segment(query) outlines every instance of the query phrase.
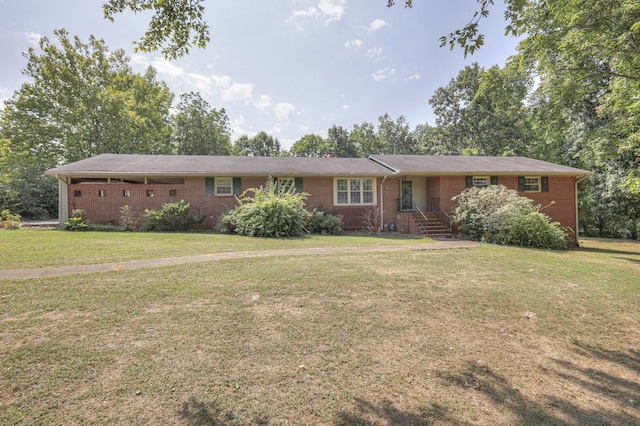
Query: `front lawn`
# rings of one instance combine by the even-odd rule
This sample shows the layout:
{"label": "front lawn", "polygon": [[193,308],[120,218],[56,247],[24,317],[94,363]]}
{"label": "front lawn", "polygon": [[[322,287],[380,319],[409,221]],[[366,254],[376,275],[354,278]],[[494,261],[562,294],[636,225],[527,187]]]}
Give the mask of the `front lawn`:
{"label": "front lawn", "polygon": [[363,235],[353,235],[331,236],[315,235],[291,238],[255,238],[207,232],[148,233],[104,232],[22,229],[21,230],[0,232],[0,246],[2,250],[0,269],[11,269],[119,262],[134,260],[253,250],[286,249],[317,247],[340,247],[426,243],[433,243],[431,239],[410,237],[394,234],[385,234],[381,236]]}
{"label": "front lawn", "polygon": [[[159,268],[29,280],[0,281],[0,425],[65,424],[222,424],[227,425],[270,424],[561,425],[634,425],[640,423],[640,244],[589,239],[582,250],[555,252],[485,245],[465,250],[332,254],[230,260]],[[203,248],[213,235],[193,234]],[[192,240],[185,237],[175,248],[182,251]],[[104,245],[104,257],[114,256],[108,243]],[[135,234],[132,238],[149,238],[156,234]]]}

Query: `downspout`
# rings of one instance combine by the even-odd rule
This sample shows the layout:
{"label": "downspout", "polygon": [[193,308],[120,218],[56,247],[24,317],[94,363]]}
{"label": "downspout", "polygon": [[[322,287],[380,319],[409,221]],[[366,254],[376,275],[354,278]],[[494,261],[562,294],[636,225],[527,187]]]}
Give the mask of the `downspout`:
{"label": "downspout", "polygon": [[575,216],[576,230],[575,228],[576,242],[577,246],[579,247],[580,243],[579,236],[579,225],[578,192],[578,183],[590,176],[586,175],[576,180],[574,184],[575,204]]}
{"label": "downspout", "polygon": [[68,210],[69,206],[68,199],[68,181],[64,178],[56,174],[55,177],[57,178],[59,186],[58,205],[58,214],[59,226],[62,226],[69,218]]}
{"label": "downspout", "polygon": [[380,218],[379,231],[382,231],[384,228],[383,223],[384,225],[384,188],[383,186],[388,176],[386,175],[385,175],[382,180],[380,184]]}

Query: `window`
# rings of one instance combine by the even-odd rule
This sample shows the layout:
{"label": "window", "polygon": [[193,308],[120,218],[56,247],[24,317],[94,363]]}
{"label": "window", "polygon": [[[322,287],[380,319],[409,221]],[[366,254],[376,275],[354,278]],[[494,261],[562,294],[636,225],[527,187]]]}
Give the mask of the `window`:
{"label": "window", "polygon": [[216,181],[215,189],[216,195],[231,195],[232,193],[232,179],[230,178],[217,178]]}
{"label": "window", "polygon": [[478,187],[482,188],[487,187],[490,185],[498,185],[498,176],[466,176],[466,188]]}
{"label": "window", "polygon": [[169,196],[177,196],[177,190],[175,189],[170,189],[169,192]]}
{"label": "window", "polygon": [[278,186],[280,191],[284,192],[288,192],[294,185],[294,179],[290,178],[278,178],[278,182],[277,180]]}
{"label": "window", "polygon": [[130,197],[131,195],[130,190],[123,190],[123,196],[126,197]]}
{"label": "window", "polygon": [[147,191],[147,196],[150,197],[154,197],[155,193],[154,190],[150,189],[148,190]]}
{"label": "window", "polygon": [[241,192],[241,187],[240,178],[222,177],[205,177],[205,187],[206,195],[239,195]]}
{"label": "window", "polygon": [[489,184],[489,177],[487,176],[473,176],[472,179],[472,186],[477,187],[487,187]]}
{"label": "window", "polygon": [[74,190],[74,197],[81,197],[82,195],[82,194],[80,190]]}
{"label": "window", "polygon": [[352,205],[375,204],[375,179],[371,178],[336,178],[334,181],[335,194],[334,199],[335,204],[340,205]]}
{"label": "window", "polygon": [[518,188],[519,192],[540,192],[540,177],[525,176],[518,178]]}
{"label": "window", "polygon": [[106,191],[104,189],[100,189],[99,191],[98,189],[98,197],[101,197],[102,198],[106,196]]}

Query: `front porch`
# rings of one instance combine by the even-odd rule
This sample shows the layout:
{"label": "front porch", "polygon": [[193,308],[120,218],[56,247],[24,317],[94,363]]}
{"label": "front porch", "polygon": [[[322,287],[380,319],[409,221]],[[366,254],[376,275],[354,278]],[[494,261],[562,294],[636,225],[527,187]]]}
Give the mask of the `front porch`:
{"label": "front porch", "polygon": [[452,238],[452,227],[451,218],[449,214],[441,208],[440,197],[440,177],[418,177],[406,176],[401,179],[399,193],[401,197],[397,199],[398,205],[398,212],[405,217],[409,225],[409,232],[422,234],[431,238]]}

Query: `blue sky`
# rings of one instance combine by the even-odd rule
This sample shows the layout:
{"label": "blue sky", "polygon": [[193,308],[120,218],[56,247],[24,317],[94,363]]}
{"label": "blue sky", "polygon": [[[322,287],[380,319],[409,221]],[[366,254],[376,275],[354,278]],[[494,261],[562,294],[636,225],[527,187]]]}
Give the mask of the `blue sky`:
{"label": "blue sky", "polygon": [[130,57],[134,70],[141,72],[149,65],[154,66],[176,96],[189,91],[197,91],[215,108],[225,108],[230,119],[234,140],[244,134],[252,136],[262,130],[278,138],[285,149],[306,134],[314,133],[325,137],[328,128],[335,124],[351,129],[353,125],[368,121],[377,125],[378,116],[388,112],[393,119],[404,114],[412,129],[419,124],[435,122],[428,101],[436,89],[447,84],[464,66],[476,61],[486,68],[497,64],[502,66],[507,58],[515,53],[516,39],[504,36],[503,3],[497,0],[488,20],[482,21],[482,29],[486,36],[486,45],[476,54],[465,59],[460,49],[439,48],[439,37],[461,27],[470,20],[476,7],[476,0],[414,0],[414,8],[406,9],[401,0],[392,8],[386,8],[387,0],[260,0],[206,1],[206,17],[210,27],[212,41],[206,50],[192,49],[190,56],[168,62],[159,53],[139,54],[133,52],[132,42],[144,33],[148,16],[127,13],[116,16],[114,24],[102,18],[102,0],[0,0],[0,102],[9,97],[26,81],[21,71],[27,63],[21,52],[36,46],[40,36],[53,37],[53,29],[64,28],[71,34],[86,42],[90,34],[105,40],[111,51],[122,47]]}

